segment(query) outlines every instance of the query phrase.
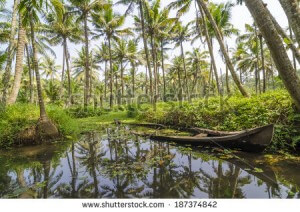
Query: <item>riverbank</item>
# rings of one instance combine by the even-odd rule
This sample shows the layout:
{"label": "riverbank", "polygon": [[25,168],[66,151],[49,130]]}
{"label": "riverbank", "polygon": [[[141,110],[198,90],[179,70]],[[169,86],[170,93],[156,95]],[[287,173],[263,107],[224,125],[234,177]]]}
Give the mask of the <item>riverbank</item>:
{"label": "riverbank", "polygon": [[211,97],[208,99],[198,99],[191,102],[184,102],[180,103],[176,102],[158,103],[155,111],[148,105],[130,107],[130,112],[124,111],[106,113],[100,116],[78,119],[82,129],[86,131],[95,129],[99,126],[111,123],[116,119],[125,122],[140,122],[157,123],[175,127],[198,127],[226,131],[231,131],[248,129],[266,125],[271,123],[275,124],[275,131],[272,144],[268,149],[269,152],[296,152],[300,142],[299,127],[300,115],[295,112],[292,100],[286,91],[280,90],[265,93],[259,96],[253,96],[249,98],[245,98],[240,96],[235,96],[225,99],[221,99],[218,97]]}
{"label": "riverbank", "polygon": [[182,104],[164,103],[159,103],[156,111],[150,110],[152,109],[139,113],[137,118],[144,121],[157,123],[166,125],[184,127],[196,127],[212,129],[216,130],[229,131],[241,130],[253,128],[270,124],[275,124],[275,131],[272,144],[269,149],[269,151],[295,151],[299,146],[300,139],[299,132],[299,128],[300,114],[295,112],[293,103],[287,92],[283,90],[268,92],[258,96],[253,96],[249,98],[245,98],[240,96],[235,96],[225,99],[221,99],[218,97],[212,97],[208,99],[199,99],[192,102],[183,102]]}
{"label": "riverbank", "polygon": [[[282,90],[265,93],[259,96],[253,96],[250,98],[244,98],[240,96],[235,96],[225,99],[221,99],[217,97],[211,97],[207,99],[197,99],[190,102],[177,102],[157,103],[156,111],[153,110],[150,105],[145,104],[141,106],[132,105],[129,107],[120,107],[111,112],[98,109],[96,110],[89,108],[88,112],[83,112],[82,108],[76,107],[66,110],[56,106],[48,106],[47,111],[49,116],[54,122],[58,126],[59,130],[64,137],[73,137],[83,132],[96,131],[101,129],[105,126],[114,122],[116,119],[124,123],[145,122],[156,123],[178,127],[199,127],[217,130],[230,131],[247,129],[274,123],[276,128],[272,144],[268,149],[269,152],[295,152],[300,143],[299,128],[300,115],[294,111],[292,101],[287,92]],[[33,105],[18,104],[10,107],[0,115],[1,120],[0,129],[0,146],[4,147],[11,146],[16,138],[16,135],[22,130],[35,124],[39,116],[39,108]]]}
{"label": "riverbank", "polygon": [[[21,132],[33,126],[35,126],[38,121],[39,117],[39,110],[38,106],[30,104],[14,104],[16,105],[9,106],[4,110],[0,111],[0,148],[8,148],[14,146],[18,141],[18,137]],[[57,127],[62,138],[69,138],[74,137],[80,133],[80,129],[77,121],[69,116],[66,111],[57,106],[51,105],[46,108],[48,116],[54,123]]]}

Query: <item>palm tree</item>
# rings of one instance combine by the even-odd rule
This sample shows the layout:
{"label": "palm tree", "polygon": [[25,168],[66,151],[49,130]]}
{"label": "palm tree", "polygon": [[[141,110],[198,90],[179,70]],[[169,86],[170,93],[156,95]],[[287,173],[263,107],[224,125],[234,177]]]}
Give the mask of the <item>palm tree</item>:
{"label": "palm tree", "polygon": [[181,74],[182,76],[181,72],[184,71],[183,62],[183,61],[182,57],[174,57],[172,63],[173,63],[173,67],[172,65],[170,72],[174,72],[175,74],[176,76],[177,74],[178,86],[177,90],[178,92],[178,98],[181,103],[183,95],[182,90],[182,79]]}
{"label": "palm tree", "polygon": [[243,77],[241,76],[244,74],[249,74],[254,73],[256,94],[261,93],[260,72],[259,73],[261,62],[261,61],[257,56],[259,52],[259,46],[255,44],[257,43],[255,42],[248,42],[244,43],[240,41],[237,45],[236,49],[233,49],[233,62],[236,66],[240,73],[240,80],[242,81]]}
{"label": "palm tree", "polygon": [[[165,44],[164,40],[168,37],[170,38],[169,34],[174,27],[174,23],[179,19],[175,18],[169,18],[169,9],[165,8],[160,11],[160,0],[155,0],[151,6],[146,1],[145,6],[145,18],[146,16],[145,22],[146,32],[150,38],[150,42],[152,50],[152,54],[154,78],[154,83],[155,87],[154,91],[154,95],[159,94],[158,83],[159,85],[159,73],[158,69],[159,65],[159,56],[161,56],[161,60],[162,62],[161,66],[163,71],[164,85],[164,97],[165,95],[165,87],[164,66],[164,62],[163,45]],[[160,48],[161,50],[161,55],[159,55],[157,49]],[[159,47],[157,47],[157,43],[161,43]],[[140,22],[141,24],[141,20],[137,20]]]}
{"label": "palm tree", "polygon": [[[194,80],[192,84],[192,88],[191,92],[194,93],[195,89],[196,87],[197,89],[198,79],[200,78],[204,78],[204,74],[202,68],[207,66],[208,64],[207,60],[208,56],[208,52],[206,51],[202,51],[202,52],[198,49],[194,48],[192,51],[188,52],[187,53],[187,64],[192,67],[193,72],[194,70],[193,77],[194,75]],[[205,80],[201,80],[204,82],[203,86],[205,87]]]}
{"label": "palm tree", "polygon": [[84,107],[86,111],[88,105],[89,99],[89,93],[90,87],[89,89],[90,83],[89,85],[90,77],[90,66],[88,56],[89,58],[89,34],[88,19],[90,15],[93,11],[98,10],[102,8],[107,4],[105,0],[68,0],[71,4],[71,11],[72,11],[79,14],[78,21],[82,21],[84,25],[84,37],[86,58],[85,65],[85,77],[84,98]]}
{"label": "palm tree", "polygon": [[248,70],[250,72],[255,72],[255,83],[256,93],[261,93],[260,73],[259,70],[260,65],[259,52],[260,44],[258,36],[257,28],[254,24],[254,26],[248,25],[250,24],[245,24],[245,29],[246,32],[241,35],[237,38],[237,48],[235,52],[234,59],[237,64],[238,62],[238,66],[239,70],[244,71]]}
{"label": "palm tree", "polygon": [[138,56],[137,45],[137,44],[135,40],[130,40],[128,43],[128,52],[127,56],[126,56],[129,61],[131,65],[131,69],[132,83],[132,96],[135,97],[135,81],[136,69],[138,65],[142,64],[143,59],[142,58],[139,54]]}
{"label": "palm tree", "polygon": [[[0,25],[0,43],[4,43],[6,44],[9,40],[9,36],[11,31],[10,28],[10,24],[8,22],[4,21],[2,22],[1,20]],[[0,10],[0,16],[1,14],[1,8]]]}
{"label": "palm tree", "polygon": [[[77,43],[82,40],[81,33],[79,25],[75,21],[75,15],[65,10],[62,19],[55,13],[51,13],[46,16],[46,23],[43,30],[49,38],[50,43],[53,45],[63,45],[63,64],[66,64],[67,71],[68,91],[68,106],[71,102],[72,90],[71,85],[71,81],[70,54],[68,48],[68,42]],[[64,79],[64,67],[62,71],[61,84],[61,88],[63,87]]]}
{"label": "palm tree", "polygon": [[281,38],[278,33],[274,33],[276,29],[268,12],[261,0],[244,0],[248,9],[252,15],[264,38],[270,50],[273,59],[275,64],[286,87],[295,103],[298,110],[300,110],[300,80],[288,56]]}
{"label": "palm tree", "polygon": [[22,18],[19,14],[19,24],[18,39],[16,55],[15,72],[14,80],[13,83],[12,90],[7,101],[7,104],[13,104],[15,103],[20,89],[21,81],[23,70],[23,62],[25,43],[26,35],[26,31],[21,22]]}
{"label": "palm tree", "polygon": [[[147,69],[149,73],[150,94],[150,98],[153,105],[154,110],[155,108],[155,98],[153,94],[153,87],[152,70],[151,65],[149,52],[147,42],[147,38],[145,26],[145,8],[144,10],[145,4],[145,0],[119,0],[118,3],[120,4],[129,5],[127,11],[126,9],[125,15],[126,15],[131,11],[133,10],[134,6],[138,5],[139,9],[140,21],[140,25],[138,29],[142,32],[141,34],[142,40],[143,38],[143,43],[146,61],[147,63]],[[138,20],[137,16],[135,19]]]}
{"label": "palm tree", "polygon": [[[221,94],[220,84],[218,77],[218,71],[216,66],[214,52],[211,38],[216,37],[213,29],[212,25],[208,23],[204,17],[203,10],[199,7],[202,18],[200,20],[198,14],[198,9],[196,6],[196,21],[195,34],[197,34],[196,38],[200,37],[204,34],[206,41],[208,45],[209,52],[211,56],[212,69],[213,69],[216,80],[217,88],[218,92]],[[213,17],[223,36],[230,35],[236,31],[230,23],[229,21],[230,17],[230,10],[233,5],[229,3],[225,4],[221,4],[217,5],[212,3],[209,5],[209,9],[211,12]],[[170,8],[178,9],[177,16],[179,17],[188,12],[192,5],[193,0],[177,0],[171,3],[167,6]],[[200,28],[202,28],[203,32],[200,31]]]}
{"label": "palm tree", "polygon": [[247,92],[242,85],[239,79],[238,78],[233,66],[232,61],[231,61],[223,41],[221,32],[220,31],[217,25],[204,0],[197,0],[198,5],[200,10],[202,10],[203,8],[204,13],[208,19],[213,28],[220,46],[222,52],[229,70],[233,79],[239,90],[243,96],[247,97],[249,96]]}
{"label": "palm tree", "polygon": [[[40,77],[37,50],[35,32],[35,25],[39,20],[39,16],[38,14],[41,10],[45,2],[46,1],[30,0],[22,0],[19,6],[22,19],[22,23],[24,27],[29,25],[30,26],[33,57],[33,67],[35,71],[36,77],[37,89],[39,102],[40,112],[40,118],[37,126],[40,134],[40,136],[44,137],[49,138],[57,137],[59,133],[56,127],[49,119],[47,115],[43,97],[42,92],[41,81]],[[59,1],[51,0],[51,3],[53,3],[56,10],[62,9],[62,4],[61,6]]]}
{"label": "palm tree", "polygon": [[210,38],[208,29],[207,22],[204,16],[203,11],[200,7],[200,11],[202,18],[202,23],[206,40],[211,58],[211,62],[212,68],[213,69],[216,80],[217,89],[219,94],[221,94],[221,91],[219,81],[217,68],[215,60],[214,52],[213,50],[212,39]]}
{"label": "palm tree", "polygon": [[289,21],[289,23],[295,35],[297,41],[300,46],[300,18],[299,5],[298,0],[279,0],[280,3],[286,14]]}
{"label": "palm tree", "polygon": [[108,42],[110,61],[110,108],[114,107],[113,106],[113,77],[114,79],[113,70],[113,63],[112,44],[112,40],[119,40],[118,36],[131,34],[130,28],[120,29],[123,25],[125,21],[125,16],[122,16],[116,13],[114,13],[112,6],[110,6],[104,10],[97,13],[93,13],[93,24],[95,25],[97,33],[99,33],[95,37],[97,38],[101,36],[106,36]]}
{"label": "palm tree", "polygon": [[29,102],[32,103],[33,103],[34,99],[33,82],[33,77],[34,73],[32,71],[32,54],[31,54],[27,43],[25,46],[27,63],[29,79],[29,94],[30,92],[29,97]]}
{"label": "palm tree", "polygon": [[60,67],[61,66],[57,65],[56,64],[55,58],[47,57],[43,57],[39,67],[43,72],[42,71],[42,75],[45,75],[47,80],[49,77],[50,79],[50,80],[53,84],[54,79],[58,78],[57,72]]}
{"label": "palm tree", "polygon": [[2,82],[3,82],[2,99],[1,103],[5,106],[7,102],[7,96],[9,85],[10,76],[11,72],[11,67],[13,59],[13,53],[14,41],[17,28],[17,19],[18,7],[20,0],[14,0],[14,2],[12,14],[11,25],[9,39],[9,44],[7,49],[6,66]]}
{"label": "palm tree", "polygon": [[108,45],[104,42],[97,48],[97,49],[95,53],[95,57],[96,57],[99,63],[104,62],[104,94],[105,99],[107,95],[107,79],[108,75],[107,64],[109,61],[110,60],[109,49]]}
{"label": "palm tree", "polygon": [[185,55],[183,47],[183,42],[187,41],[190,39],[191,33],[189,29],[190,24],[188,24],[185,26],[181,25],[183,24],[179,22],[176,24],[175,31],[176,35],[174,39],[175,41],[175,47],[180,46],[181,52],[181,56],[183,64],[183,68],[185,77],[185,87],[188,98],[189,102],[190,100],[190,96],[188,83],[187,70],[186,66]]}
{"label": "palm tree", "polygon": [[[210,11],[216,23],[224,41],[226,43],[225,39],[226,37],[230,37],[233,35],[238,35],[238,30],[234,28],[234,26],[230,23],[231,15],[231,11],[234,5],[233,3],[227,2],[229,3],[224,3],[216,4],[210,3],[209,6]],[[208,30],[213,38],[216,38],[214,31],[214,30],[211,24],[208,24]],[[226,64],[226,84],[228,93],[230,93],[230,91],[228,81],[228,67]],[[228,47],[227,45],[226,50],[228,53]],[[217,72],[214,74],[217,76],[216,74]]]}
{"label": "palm tree", "polygon": [[119,39],[115,42],[114,41],[113,46],[114,58],[116,58],[117,59],[120,65],[120,70],[121,90],[121,94],[123,97],[124,93],[124,64],[126,61],[128,57],[129,46],[129,42],[128,42],[124,40]]}
{"label": "palm tree", "polygon": [[[78,51],[78,57],[74,58],[73,59],[73,67],[71,67],[75,70],[73,72],[75,81],[79,82],[81,84],[83,81],[84,83],[85,76],[86,70],[85,72],[85,67],[84,65],[86,61],[86,57],[85,48],[82,48],[81,51]],[[93,95],[93,89],[95,92],[95,87],[98,81],[100,67],[98,63],[98,60],[94,54],[94,51],[91,51],[89,55],[90,73],[90,94],[94,96],[94,106],[96,103],[96,98],[94,93]]]}

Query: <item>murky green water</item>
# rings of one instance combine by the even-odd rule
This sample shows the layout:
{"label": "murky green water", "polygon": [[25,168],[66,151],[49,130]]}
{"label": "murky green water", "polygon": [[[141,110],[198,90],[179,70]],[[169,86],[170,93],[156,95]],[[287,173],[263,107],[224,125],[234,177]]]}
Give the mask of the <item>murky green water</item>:
{"label": "murky green water", "polygon": [[79,141],[62,144],[27,147],[12,151],[0,152],[0,198],[7,198],[300,198],[300,164],[295,162],[281,162],[271,166],[262,155],[249,154],[236,152],[239,158],[234,158],[232,153],[218,149],[213,150],[202,147],[180,146],[173,143],[161,143],[131,135],[128,128],[109,128],[97,133],[90,133],[83,135]]}

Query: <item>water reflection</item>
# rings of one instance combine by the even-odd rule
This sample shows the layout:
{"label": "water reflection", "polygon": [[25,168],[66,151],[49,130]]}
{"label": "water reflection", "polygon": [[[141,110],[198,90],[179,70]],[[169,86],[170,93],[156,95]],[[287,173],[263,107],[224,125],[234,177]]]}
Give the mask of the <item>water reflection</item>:
{"label": "water reflection", "polygon": [[[102,133],[93,132],[83,135],[78,142],[63,145],[59,144],[50,146],[28,147],[12,152],[0,152],[0,198],[7,198],[296,198],[300,197],[299,189],[300,183],[298,177],[300,173],[299,166],[289,165],[273,167],[266,166],[261,163],[253,164],[253,155],[242,155],[247,160],[246,164],[230,157],[221,159],[219,156],[201,148],[196,149],[189,146],[177,146],[172,143],[162,143],[130,135],[128,128],[108,128]],[[284,173],[290,173],[286,177]]]}

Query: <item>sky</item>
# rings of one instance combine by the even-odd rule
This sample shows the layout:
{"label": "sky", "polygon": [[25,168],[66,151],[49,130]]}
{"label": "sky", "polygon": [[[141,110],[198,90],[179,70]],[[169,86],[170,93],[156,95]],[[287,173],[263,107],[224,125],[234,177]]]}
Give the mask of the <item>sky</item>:
{"label": "sky", "polygon": [[[254,23],[250,13],[245,5],[238,5],[233,8],[232,13],[232,17],[231,21],[235,28],[236,28],[243,32],[245,27],[244,27],[247,22],[249,24]],[[278,0],[264,0],[268,8],[279,23],[283,28],[287,28],[288,24],[287,18]],[[217,41],[214,41],[214,48],[218,69],[224,70],[225,66],[223,61],[219,53],[219,47]],[[183,23],[187,23],[195,18],[195,9],[193,6],[190,11],[180,19]],[[56,61],[58,65],[62,65],[62,46],[52,47],[56,53]],[[69,44],[69,50],[72,57],[76,56],[82,45],[77,45]],[[190,50],[194,47],[195,48],[201,47],[200,42],[196,42],[193,46],[188,42],[184,43],[184,48],[186,51]],[[236,37],[235,36],[226,39],[227,44],[228,42],[229,49],[235,47],[235,41]],[[174,50],[171,44],[172,49],[167,52],[170,58],[180,54],[179,48]],[[126,7],[119,5],[118,6],[114,6],[114,10],[122,15],[126,9]],[[125,27],[134,27],[134,23],[131,16],[126,19]],[[167,6],[173,0],[161,0],[162,7]],[[93,49],[96,45],[100,46],[101,41],[91,41],[91,46]],[[5,6],[11,8],[13,4],[13,0],[7,0],[7,5]],[[211,0],[212,2],[217,3],[228,2],[227,0]],[[176,11],[172,11],[170,14],[172,18],[176,16]],[[133,12],[134,15],[138,15],[137,10]],[[140,67],[139,70],[144,71],[144,67]],[[140,41],[139,47],[142,48],[142,44]],[[234,4],[236,0],[231,0]],[[117,2],[116,0],[112,2]]]}

